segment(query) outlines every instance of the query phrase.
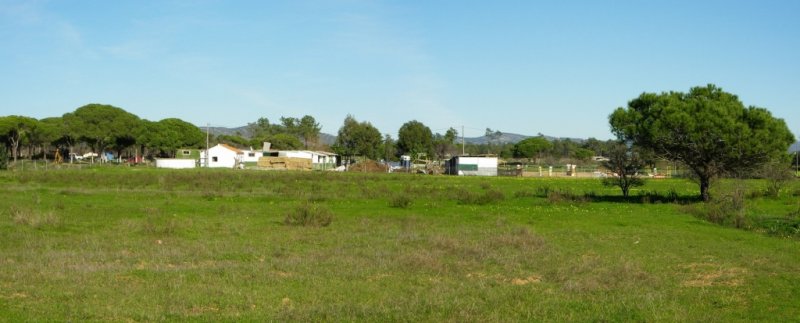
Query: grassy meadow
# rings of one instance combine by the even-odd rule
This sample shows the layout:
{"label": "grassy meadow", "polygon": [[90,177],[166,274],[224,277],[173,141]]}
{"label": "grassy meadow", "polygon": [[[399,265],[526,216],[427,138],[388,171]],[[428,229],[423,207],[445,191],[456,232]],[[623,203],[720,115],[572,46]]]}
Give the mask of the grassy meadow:
{"label": "grassy meadow", "polygon": [[[183,171],[136,168],[93,168],[77,170],[0,172],[0,321],[563,321],[800,321],[800,183],[793,181],[774,198],[759,193],[767,184],[757,180],[717,182],[713,192],[722,202],[706,205],[696,201],[697,185],[687,180],[654,180],[633,191],[634,197],[624,200],[617,189],[604,187],[596,179],[488,178],[390,174],[189,170]],[[740,207],[728,211],[727,192],[742,190]]]}

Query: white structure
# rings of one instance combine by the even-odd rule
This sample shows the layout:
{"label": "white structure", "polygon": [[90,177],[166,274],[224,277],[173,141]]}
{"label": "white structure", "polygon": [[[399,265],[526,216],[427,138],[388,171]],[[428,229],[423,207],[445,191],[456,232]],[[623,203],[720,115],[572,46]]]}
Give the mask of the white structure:
{"label": "white structure", "polygon": [[264,151],[253,150],[252,148],[248,150],[242,150],[242,162],[249,163],[257,163],[260,157],[269,156],[269,152],[265,153]]}
{"label": "white structure", "polygon": [[156,168],[183,169],[188,169],[196,167],[197,161],[193,159],[164,159],[156,158]]}
{"label": "white structure", "polygon": [[[200,157],[201,165],[202,167],[221,168],[235,168],[242,167],[244,152],[241,150],[225,144],[219,144],[208,149],[208,159],[205,152],[202,152]],[[208,165],[205,164],[207,160]]]}
{"label": "white structure", "polygon": [[458,156],[450,159],[446,166],[446,173],[453,175],[478,176],[497,176],[498,158],[496,157],[476,157]]}

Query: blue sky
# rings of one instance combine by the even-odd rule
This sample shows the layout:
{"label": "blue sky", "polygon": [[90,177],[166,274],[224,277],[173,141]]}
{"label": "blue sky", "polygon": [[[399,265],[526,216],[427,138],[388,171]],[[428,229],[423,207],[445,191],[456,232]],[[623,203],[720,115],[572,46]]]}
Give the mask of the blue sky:
{"label": "blue sky", "polygon": [[486,128],[529,135],[540,133],[556,136],[611,138],[606,116],[643,92],[688,91],[689,87],[713,83],[737,95],[745,104],[765,107],[784,120],[796,135],[800,129],[800,1],[369,1],[363,0],[319,1],[143,1],[0,1],[0,115],[19,114],[39,118],[62,115],[88,103],[112,104],[152,121],[174,116],[199,125],[240,126],[264,116],[276,123],[280,116],[312,115],[323,125],[323,132],[335,134],[348,113],[367,121],[394,137],[402,123],[418,119],[436,132],[464,125],[466,137],[481,136]]}

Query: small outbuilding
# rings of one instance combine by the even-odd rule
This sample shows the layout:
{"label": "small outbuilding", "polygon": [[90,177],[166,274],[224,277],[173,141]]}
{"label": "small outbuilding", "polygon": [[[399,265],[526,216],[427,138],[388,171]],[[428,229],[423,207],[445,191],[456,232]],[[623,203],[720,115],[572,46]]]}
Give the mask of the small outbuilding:
{"label": "small outbuilding", "polygon": [[498,157],[466,156],[457,156],[450,159],[445,166],[445,172],[450,175],[473,176],[498,176]]}
{"label": "small outbuilding", "polygon": [[202,167],[219,168],[234,168],[243,166],[242,162],[243,160],[244,152],[241,150],[226,144],[219,144],[208,149],[208,156],[206,156],[206,152],[202,152],[200,158],[200,163]]}

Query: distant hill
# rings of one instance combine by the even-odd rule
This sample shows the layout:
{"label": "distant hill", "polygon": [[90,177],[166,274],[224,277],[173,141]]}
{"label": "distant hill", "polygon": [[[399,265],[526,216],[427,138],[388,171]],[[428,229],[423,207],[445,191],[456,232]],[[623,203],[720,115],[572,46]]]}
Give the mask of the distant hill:
{"label": "distant hill", "polygon": [[[215,136],[222,135],[240,135],[244,137],[248,136],[247,126],[243,126],[234,128],[218,127],[209,127],[208,130],[210,134]],[[206,127],[198,127],[204,132],[206,132]]]}
{"label": "distant hill", "polygon": [[790,146],[789,151],[790,152],[796,152],[800,151],[800,141],[798,141]]}
{"label": "distant hill", "polygon": [[[532,136],[510,133],[502,133],[502,135],[498,138],[497,142],[505,144],[505,143],[509,143],[514,144],[522,140],[537,136]],[[465,142],[473,144],[486,144],[490,142],[490,138],[486,136],[481,136],[479,137],[468,137],[464,138]],[[583,143],[586,139],[576,138],[556,137],[543,135],[543,137],[550,141],[559,140],[564,140],[568,139],[574,142],[579,143]]]}
{"label": "distant hill", "polygon": [[[210,127],[208,130],[211,134],[216,136],[221,134],[228,135],[240,135],[244,137],[248,137],[248,133],[247,126],[243,126],[232,128],[220,127]],[[510,133],[503,133],[497,141],[498,142],[503,144],[508,143],[514,144],[527,138],[536,137],[532,136]],[[486,136],[481,136],[479,137],[465,137],[464,142],[472,144],[487,144],[491,140]],[[320,136],[320,143],[327,145],[333,145],[337,139],[336,135],[321,133]],[[585,141],[585,139],[578,138],[556,137],[542,135],[547,139],[551,141],[558,139],[559,140],[564,140],[568,139],[577,143],[581,143]],[[204,132],[206,131],[206,127],[198,127]],[[460,142],[460,138],[456,141]]]}

